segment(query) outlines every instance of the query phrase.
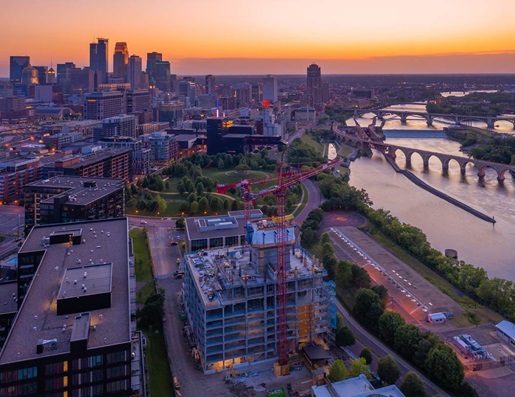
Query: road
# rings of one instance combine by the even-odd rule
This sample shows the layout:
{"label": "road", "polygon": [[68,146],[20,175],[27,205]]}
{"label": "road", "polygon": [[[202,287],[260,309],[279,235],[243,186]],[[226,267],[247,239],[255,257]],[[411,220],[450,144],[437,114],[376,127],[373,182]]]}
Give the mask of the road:
{"label": "road", "polygon": [[356,338],[366,346],[367,346],[379,356],[382,357],[390,354],[397,362],[402,373],[404,374],[410,371],[417,373],[425,384],[428,394],[433,395],[438,394],[441,396],[449,396],[449,394],[439,387],[426,377],[420,373],[420,371],[410,364],[388,347],[386,346],[374,336],[365,329],[355,320],[348,313],[343,307],[339,301],[337,300],[336,305],[338,311],[342,316],[346,325],[350,328]]}
{"label": "road", "polygon": [[314,209],[319,207],[322,201],[322,196],[317,184],[311,180],[307,179],[302,182],[305,187],[306,187],[308,195],[308,201],[305,207],[295,217],[296,222],[299,223],[303,222],[307,217],[310,211]]}

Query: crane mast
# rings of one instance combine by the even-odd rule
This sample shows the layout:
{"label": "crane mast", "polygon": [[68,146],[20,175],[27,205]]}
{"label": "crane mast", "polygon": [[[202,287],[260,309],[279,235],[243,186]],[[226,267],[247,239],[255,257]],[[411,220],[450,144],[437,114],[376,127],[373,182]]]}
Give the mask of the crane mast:
{"label": "crane mast", "polygon": [[217,186],[218,193],[225,193],[228,189],[240,187],[241,192],[241,196],[244,202],[244,216],[245,228],[251,220],[251,211],[256,199],[271,193],[276,196],[276,208],[278,221],[276,222],[277,244],[277,316],[278,338],[278,362],[280,366],[286,366],[288,362],[289,345],[288,340],[287,298],[286,239],[285,204],[286,190],[295,184],[310,177],[318,174],[329,168],[339,165],[341,162],[341,158],[335,158],[329,162],[308,170],[302,171],[284,171],[285,163],[280,161],[277,185],[263,189],[257,192],[251,192],[251,185],[267,182],[268,180],[253,181],[243,180],[239,182],[231,184]]}

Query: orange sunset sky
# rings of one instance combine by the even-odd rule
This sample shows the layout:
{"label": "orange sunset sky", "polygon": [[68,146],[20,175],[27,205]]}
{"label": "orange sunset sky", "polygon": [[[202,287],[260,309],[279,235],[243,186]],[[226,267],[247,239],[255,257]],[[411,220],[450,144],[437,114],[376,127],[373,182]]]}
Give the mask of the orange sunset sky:
{"label": "orange sunset sky", "polygon": [[515,73],[515,0],[435,0],[429,1],[395,0],[382,1],[310,0],[92,0],[79,1],[59,0],[2,0],[0,7],[2,16],[0,24],[0,76],[9,76],[9,55],[29,55],[33,66],[55,64],[71,61],[80,67],[89,65],[89,43],[100,37],[109,38],[109,62],[112,69],[112,52],[117,41],[127,41],[130,53],[141,56],[145,65],[147,52],[158,51],[172,64],[172,74],[224,74],[305,73],[307,64],[315,62],[321,65],[324,73]]}

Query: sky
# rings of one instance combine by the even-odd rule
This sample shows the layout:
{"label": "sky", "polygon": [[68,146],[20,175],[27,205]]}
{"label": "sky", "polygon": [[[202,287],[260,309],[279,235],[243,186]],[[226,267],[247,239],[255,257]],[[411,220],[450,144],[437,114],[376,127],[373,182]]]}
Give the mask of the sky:
{"label": "sky", "polygon": [[32,66],[49,65],[71,61],[80,67],[89,65],[89,43],[102,36],[109,39],[109,66],[112,70],[112,55],[116,41],[127,42],[130,54],[141,55],[145,66],[147,52],[163,52],[163,59],[171,61],[173,74],[304,74],[309,63],[318,63],[326,74],[369,73],[515,73],[515,25],[512,21],[515,11],[515,0],[387,0],[350,1],[346,0],[92,0],[79,1],[58,0],[2,0],[0,6],[0,76],[9,76],[9,55],[30,55]]}

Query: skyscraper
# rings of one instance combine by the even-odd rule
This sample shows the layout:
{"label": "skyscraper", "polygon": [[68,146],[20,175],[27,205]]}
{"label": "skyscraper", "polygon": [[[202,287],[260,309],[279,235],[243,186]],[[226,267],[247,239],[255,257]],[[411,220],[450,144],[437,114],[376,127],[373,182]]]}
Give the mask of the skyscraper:
{"label": "skyscraper", "polygon": [[34,66],[35,68],[38,72],[38,84],[47,84],[48,80],[48,67],[46,66]]}
{"label": "skyscraper", "polygon": [[277,81],[276,77],[271,75],[267,75],[263,80],[262,93],[262,99],[265,100],[271,101],[273,103],[277,101],[278,100],[278,96]]}
{"label": "skyscraper", "polygon": [[23,69],[30,65],[30,56],[10,56],[10,82],[15,83],[21,82],[22,72]]}
{"label": "skyscraper", "polygon": [[322,104],[322,91],[321,72],[321,68],[315,64],[310,64],[307,69],[307,93],[306,91],[307,99],[307,104],[310,106],[318,105]]}
{"label": "skyscraper", "polygon": [[160,90],[164,92],[171,92],[170,73],[171,69],[169,61],[163,61],[161,53],[153,52],[147,54],[147,65],[146,70],[148,74],[149,79],[155,82],[156,87]]}
{"label": "skyscraper", "polygon": [[128,63],[129,55],[128,47],[126,42],[116,42],[115,49],[113,57],[113,77],[123,79],[125,79],[127,74],[127,67]]}
{"label": "skyscraper", "polygon": [[142,58],[136,55],[129,56],[128,65],[128,71],[127,73],[128,77],[128,81],[131,85],[132,89],[136,89],[141,88],[142,70]]}
{"label": "skyscraper", "polygon": [[107,83],[108,69],[108,39],[104,38],[97,38],[97,43],[90,43],[90,69],[101,73],[101,77],[100,81]]}
{"label": "skyscraper", "polygon": [[156,72],[156,62],[161,61],[162,61],[162,53],[153,52],[151,53],[147,53],[147,63],[146,70],[150,77],[151,77],[155,78]]}
{"label": "skyscraper", "polygon": [[214,94],[215,92],[215,85],[216,81],[215,76],[211,75],[207,75],[206,77],[205,75],[205,86],[206,94]]}

